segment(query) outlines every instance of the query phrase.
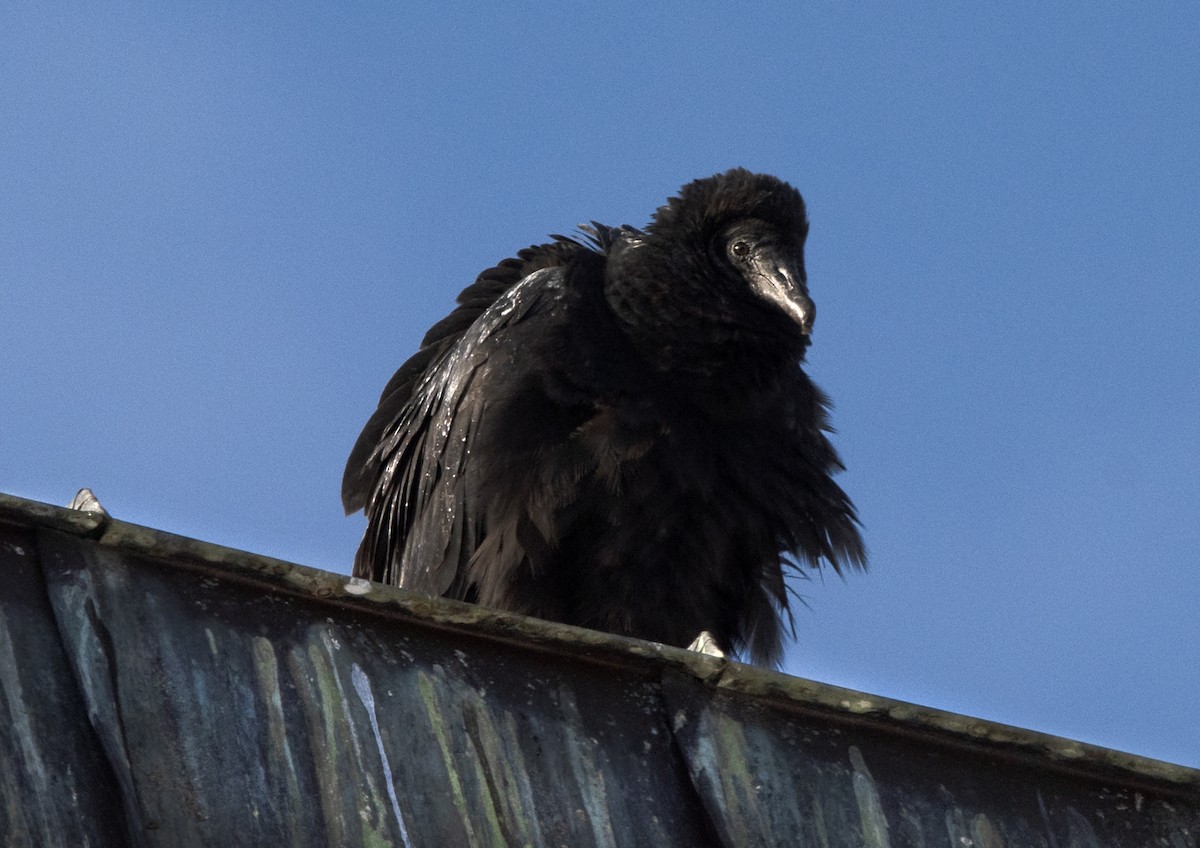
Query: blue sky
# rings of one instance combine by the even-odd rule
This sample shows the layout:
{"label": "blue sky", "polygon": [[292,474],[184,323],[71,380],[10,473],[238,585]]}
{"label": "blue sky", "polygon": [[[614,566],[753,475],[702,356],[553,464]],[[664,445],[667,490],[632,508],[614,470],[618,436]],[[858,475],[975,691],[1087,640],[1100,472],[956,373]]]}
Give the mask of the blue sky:
{"label": "blue sky", "polygon": [[781,175],[802,190],[810,207],[809,281],[819,312],[809,370],[836,401],[837,443],[850,469],[840,480],[859,505],[873,561],[870,574],[805,581],[787,672],[1200,767],[1200,677],[1200,99],[1200,8],[1193,3],[827,4],[733,4],[579,3],[551,13],[539,4],[261,4],[161,4],[63,8],[5,4],[0,23],[0,491],[61,504],[87,484],[115,517],[332,570],[348,571],[364,519],[343,517],[337,495],[344,459],[386,380],[477,272],[521,247],[590,219],[639,225],[683,182],[737,165]]}

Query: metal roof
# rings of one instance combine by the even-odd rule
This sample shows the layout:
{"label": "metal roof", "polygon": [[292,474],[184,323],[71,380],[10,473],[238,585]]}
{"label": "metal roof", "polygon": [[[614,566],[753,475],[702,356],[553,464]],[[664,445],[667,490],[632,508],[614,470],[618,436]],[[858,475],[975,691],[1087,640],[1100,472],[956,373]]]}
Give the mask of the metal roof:
{"label": "metal roof", "polygon": [[78,511],[0,495],[0,843],[6,846],[456,845],[851,846],[1047,846],[1160,846],[1196,848],[1200,835],[1200,772],[1060,738],[830,686],[695,653],[423,596]]}

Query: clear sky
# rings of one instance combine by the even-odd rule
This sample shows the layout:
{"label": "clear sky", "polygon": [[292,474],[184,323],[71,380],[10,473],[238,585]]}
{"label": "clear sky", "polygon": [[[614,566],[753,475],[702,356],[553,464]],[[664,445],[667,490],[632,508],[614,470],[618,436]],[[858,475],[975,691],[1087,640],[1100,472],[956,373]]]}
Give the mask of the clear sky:
{"label": "clear sky", "polygon": [[806,581],[787,672],[1200,767],[1200,78],[1200,5],[1189,3],[717,3],[491,4],[442,3],[270,4],[3,4],[0,21],[0,491],[64,505],[85,484],[117,518],[328,569],[348,571],[364,519],[342,516],[338,495],[343,461],[386,380],[477,272],[525,245],[589,220],[639,225],[683,183],[737,165],[781,175],[802,190],[810,207],[809,282],[819,311],[809,370],[836,401],[837,444],[850,468],[839,480],[859,505],[873,561],[870,574]]}

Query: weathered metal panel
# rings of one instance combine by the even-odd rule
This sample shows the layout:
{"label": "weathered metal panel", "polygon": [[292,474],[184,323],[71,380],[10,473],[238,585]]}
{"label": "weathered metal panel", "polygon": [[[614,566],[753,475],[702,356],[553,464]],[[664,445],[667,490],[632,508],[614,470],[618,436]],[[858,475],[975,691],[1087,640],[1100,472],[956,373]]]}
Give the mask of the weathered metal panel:
{"label": "weathered metal panel", "polygon": [[785,844],[834,848],[901,846],[1026,846],[1030,848],[1077,848],[1130,845],[1196,845],[1196,803],[1182,810],[1177,799],[1125,785],[1041,767],[998,746],[943,746],[895,733],[882,716],[851,723],[803,708],[767,710],[753,700],[725,691],[708,697],[694,679],[668,673],[663,687],[675,734],[696,785],[725,845],[774,845],[786,834]]}
{"label": "weathered metal panel", "polygon": [[[113,521],[89,524],[69,513],[0,496],[0,524],[21,537],[21,556],[0,561],[0,609],[6,617],[11,659],[0,649],[0,669],[9,721],[0,732],[1,776],[19,775],[3,784],[10,836],[39,816],[52,823],[60,807],[42,802],[27,774],[37,757],[62,773],[84,774],[83,788],[109,793],[86,809],[107,808],[108,842],[155,846],[267,844],[310,845],[610,845],[983,846],[1160,846],[1196,848],[1200,829],[1200,773],[1065,740],[814,683],[674,649],[420,596]],[[64,693],[58,700],[21,696],[39,663],[39,687]],[[72,725],[75,741],[52,748],[48,737]]]}
{"label": "weathered metal panel", "polygon": [[50,591],[79,679],[126,798],[126,813],[141,845],[263,844],[284,838],[288,845],[706,845],[697,823],[704,820],[674,754],[653,683],[634,679],[615,689],[604,669],[544,654],[537,662],[490,643],[413,631],[398,623],[294,596],[273,594],[213,572],[168,570],[152,560],[48,531],[40,536]]}
{"label": "weathered metal panel", "polygon": [[112,774],[88,719],[87,707],[77,687],[56,626],[38,561],[35,534],[27,528],[0,523],[0,846],[40,848],[125,845],[122,818],[110,812],[121,804],[112,784]]}

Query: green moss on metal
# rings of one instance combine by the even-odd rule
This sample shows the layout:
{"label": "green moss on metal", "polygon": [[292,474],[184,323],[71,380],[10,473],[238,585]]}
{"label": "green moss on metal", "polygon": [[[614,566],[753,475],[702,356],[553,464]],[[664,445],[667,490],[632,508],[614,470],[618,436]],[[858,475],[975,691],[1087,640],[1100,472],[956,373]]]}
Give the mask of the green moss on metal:
{"label": "green moss on metal", "polygon": [[852,782],[860,816],[863,840],[865,848],[890,848],[888,824],[876,784],[857,746],[850,746],[849,755],[853,770]]}
{"label": "green moss on metal", "polygon": [[[479,709],[473,699],[465,699],[461,705],[464,732],[474,748],[477,779],[487,786],[492,803],[487,806],[494,815],[494,832],[501,836],[505,845],[532,846],[541,842],[536,819],[529,814],[536,808],[528,780],[523,754],[517,742],[519,738],[511,712],[503,711],[498,715],[505,724],[505,733],[499,732],[494,723],[496,714],[493,710]],[[493,809],[498,804],[502,809]]]}
{"label": "green moss on metal", "polygon": [[285,763],[287,767],[288,796],[298,800],[300,794],[296,773],[296,764],[288,738],[279,683],[279,669],[273,643],[260,635],[251,641],[256,683],[261,700],[266,707],[267,735],[275,758]]}
{"label": "green moss on metal", "polygon": [[418,687],[426,707],[428,717],[446,770],[451,791],[452,801],[460,815],[472,844],[475,844],[472,822],[463,788],[458,776],[458,767],[450,741],[452,733],[444,717],[443,707],[439,701],[437,689],[424,671],[417,671]]}

